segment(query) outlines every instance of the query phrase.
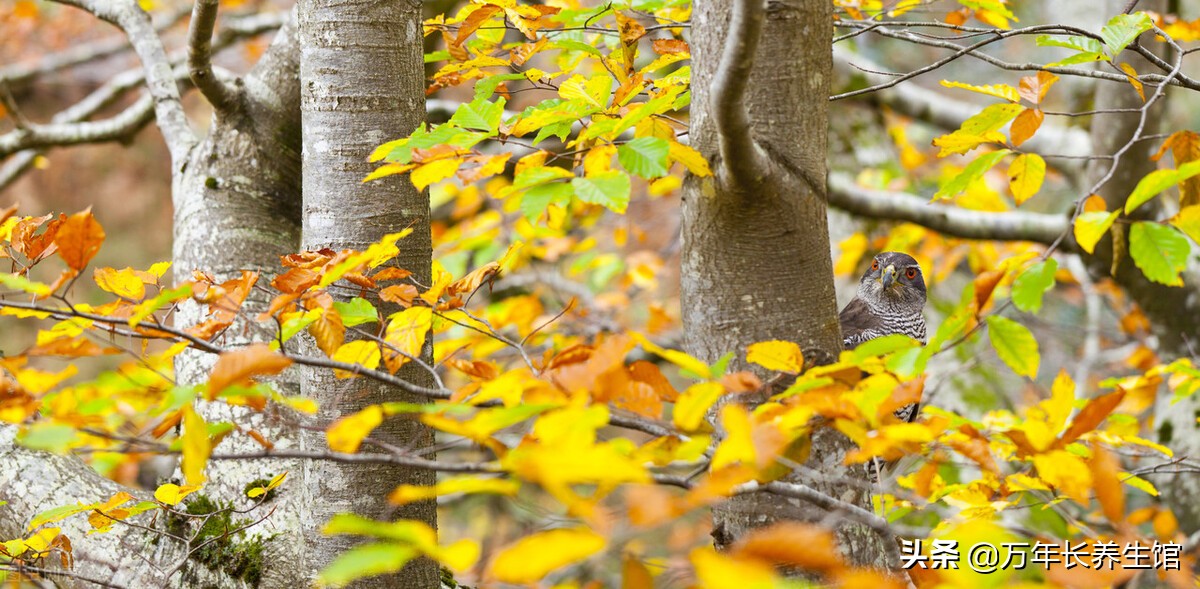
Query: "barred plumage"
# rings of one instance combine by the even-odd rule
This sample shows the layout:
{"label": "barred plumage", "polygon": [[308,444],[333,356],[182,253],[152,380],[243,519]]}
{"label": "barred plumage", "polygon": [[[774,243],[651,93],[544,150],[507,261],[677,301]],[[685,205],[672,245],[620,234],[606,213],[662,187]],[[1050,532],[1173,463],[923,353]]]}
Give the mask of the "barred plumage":
{"label": "barred plumage", "polygon": [[[852,349],[869,340],[892,334],[902,334],[926,343],[926,328],[923,311],[926,299],[926,288],[921,270],[917,262],[909,255],[897,252],[883,252],[874,258],[871,268],[865,272],[860,281],[856,295],[839,314],[845,349]],[[914,404],[895,411],[896,416],[905,421],[912,421],[917,416],[919,405]]]}

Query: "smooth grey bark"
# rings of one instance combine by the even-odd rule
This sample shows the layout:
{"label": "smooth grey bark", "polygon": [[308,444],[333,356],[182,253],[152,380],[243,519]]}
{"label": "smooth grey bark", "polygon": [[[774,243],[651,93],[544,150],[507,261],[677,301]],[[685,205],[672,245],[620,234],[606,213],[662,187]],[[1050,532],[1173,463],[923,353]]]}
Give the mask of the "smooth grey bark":
{"label": "smooth grey bark", "polygon": [[[301,100],[303,139],[303,248],[363,249],[386,234],[412,227],[413,233],[399,242],[400,255],[391,263],[412,272],[417,284],[430,284],[432,250],[427,196],[416,190],[405,176],[364,184],[360,181],[375,167],[366,158],[381,143],[410,134],[424,119],[424,66],[422,50],[421,3],[413,0],[378,2],[371,0],[322,1],[303,0],[299,3]],[[314,492],[312,518],[323,522],[336,513],[350,511],[367,517],[416,519],[436,526],[436,505],[430,501],[397,508],[387,505],[385,497],[399,483],[427,485],[435,483],[434,473],[390,466],[325,463],[306,464],[303,484]],[[305,370],[301,390],[321,403],[320,421],[327,422],[371,404],[408,399],[399,390],[361,380],[337,380],[329,370]],[[415,420],[390,419],[373,433],[373,437],[400,448],[427,449],[433,444],[432,432]],[[439,570],[435,562],[423,558],[408,565],[399,575],[366,580],[361,586],[421,588],[439,585]],[[360,541],[349,536],[310,537],[305,549],[321,562]],[[429,377],[408,365],[399,375],[417,384],[430,385]],[[379,329],[375,323],[361,327]]]}
{"label": "smooth grey bark", "polygon": [[[738,354],[737,364],[744,367],[745,347],[757,341],[779,339],[799,342],[808,362],[825,363],[835,358],[842,348],[833,283],[826,214],[825,175],[828,100],[832,65],[830,3],[796,0],[768,3],[756,54],[726,50],[726,43],[746,47],[745,31],[731,15],[736,2],[743,2],[736,10],[761,10],[750,0],[699,2],[694,8],[691,44],[693,56],[692,144],[714,163],[715,177],[689,177],[685,182],[683,202],[681,302],[688,351],[709,363],[732,351]],[[828,521],[830,512],[801,500],[757,494],[738,497],[714,509],[715,538],[719,547],[733,543],[750,529],[779,520]],[[801,481],[823,493],[870,511],[869,485],[851,486],[842,482],[853,476],[866,481],[865,470],[848,468],[841,462],[850,441],[826,428],[815,433],[809,466],[831,475],[829,479]],[[842,548],[854,562],[885,567],[887,553],[878,535],[860,524],[840,523],[837,532]],[[741,67],[730,59],[753,60],[742,97],[728,95],[729,84],[736,82]],[[750,127],[738,129],[746,116]],[[727,116],[736,107],[744,111]],[[728,137],[743,131],[746,137]]]}

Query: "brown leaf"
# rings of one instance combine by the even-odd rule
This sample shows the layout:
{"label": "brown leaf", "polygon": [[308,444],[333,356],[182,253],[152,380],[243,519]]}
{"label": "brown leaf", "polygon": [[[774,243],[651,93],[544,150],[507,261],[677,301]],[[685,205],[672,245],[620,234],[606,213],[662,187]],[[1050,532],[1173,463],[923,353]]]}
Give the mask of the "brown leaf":
{"label": "brown leaf", "polygon": [[[18,222],[13,228],[10,240],[15,250],[25,255],[30,261],[35,262],[47,255],[53,254],[55,248],[54,239],[66,217],[62,216],[53,220],[51,214],[42,217],[25,219]],[[44,231],[36,233],[44,226]]]}
{"label": "brown leaf", "polygon": [[625,554],[623,558],[622,567],[622,580],[621,589],[654,589],[653,577],[644,563],[632,554]]}
{"label": "brown leaf", "polygon": [[280,294],[273,299],[267,310],[260,314],[257,318],[258,321],[267,321],[278,312],[285,310],[290,309],[295,301],[301,297],[297,294]]}
{"label": "brown leaf", "polygon": [[18,206],[15,202],[14,204],[4,209],[0,209],[0,223],[2,223],[15,214],[18,209]]}
{"label": "brown leaf", "polygon": [[457,281],[450,284],[447,288],[447,293],[452,296],[459,294],[467,294],[472,293],[486,282],[490,285],[495,278],[499,274],[500,268],[499,263],[493,261],[473,271]]}
{"label": "brown leaf", "polygon": [[1028,76],[1020,79],[1018,94],[1024,99],[1034,104],[1039,104],[1044,98],[1048,90],[1059,78],[1052,73],[1043,71],[1034,76]]}
{"label": "brown leaf", "polygon": [[1126,391],[1122,389],[1118,390],[1090,400],[1079,412],[1055,447],[1062,447],[1074,441],[1084,434],[1093,430],[1104,421],[1113,410],[1119,405],[1126,395]]}
{"label": "brown leaf", "polygon": [[544,49],[548,43],[549,37],[541,37],[535,42],[528,42],[517,46],[510,51],[510,59],[513,65],[518,66],[522,66],[534,55]]}
{"label": "brown leaf", "polygon": [[294,254],[289,254],[281,257],[281,264],[286,267],[310,269],[318,268],[323,266],[338,256],[338,253],[331,249],[327,248],[315,251],[310,250]]}
{"label": "brown leaf", "polygon": [[486,380],[491,380],[496,378],[499,374],[499,368],[492,362],[477,360],[472,361],[455,358],[450,358],[443,363],[448,366],[475,378]]}
{"label": "brown leaf", "polygon": [[[729,393],[748,393],[758,391],[763,385],[761,379],[753,373],[748,371],[737,371],[739,372],[726,373],[721,379],[721,383]],[[664,400],[673,401],[673,398],[669,399],[664,398]]]}
{"label": "brown leaf", "polygon": [[637,53],[637,41],[646,34],[646,30],[637,20],[626,15],[618,11],[614,10],[620,33],[620,38],[623,48],[623,55],[626,66],[626,70],[631,73],[634,71],[634,63]]}
{"label": "brown leaf", "polygon": [[371,279],[377,282],[400,280],[405,279],[411,276],[412,272],[401,268],[390,266],[388,266],[381,269],[370,277]]}
{"label": "brown leaf", "polygon": [[292,364],[292,360],[272,350],[267,344],[256,343],[249,346],[221,354],[213,368],[209,378],[207,393],[207,398],[212,401],[224,390],[230,386],[247,380],[252,377],[278,374]]}

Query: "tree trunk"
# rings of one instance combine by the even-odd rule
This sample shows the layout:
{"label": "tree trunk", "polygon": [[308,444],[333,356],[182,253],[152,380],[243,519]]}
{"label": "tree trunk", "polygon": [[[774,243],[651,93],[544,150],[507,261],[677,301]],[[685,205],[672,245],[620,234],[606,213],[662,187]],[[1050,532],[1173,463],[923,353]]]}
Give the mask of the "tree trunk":
{"label": "tree trunk", "polygon": [[[842,347],[834,292],[824,190],[831,53],[831,4],[799,0],[769,2],[744,100],[754,143],[761,149],[761,157],[722,148],[720,88],[732,78],[719,72],[726,43],[745,43],[731,17],[733,1],[697,2],[693,18],[694,92],[690,136],[695,147],[716,164],[714,178],[689,177],[684,186],[681,308],[689,352],[710,363],[731,351],[738,354],[735,364],[745,367],[744,354],[749,343],[777,339],[799,342],[809,363],[824,364],[836,358]],[[714,534],[719,548],[734,542],[752,528],[783,519],[825,521],[830,513],[803,501],[766,495],[738,497],[714,509]],[[850,441],[830,429],[815,433],[809,466],[831,475],[829,480],[800,480],[822,492],[870,510],[869,486],[851,487],[842,482],[847,474],[866,480],[865,469],[851,469],[842,463]],[[846,523],[836,530],[844,550],[853,561],[882,567],[886,554],[879,538],[863,526]],[[754,173],[738,175],[730,170],[752,166]]]}
{"label": "tree trunk", "polygon": [[[410,134],[424,119],[424,99],[421,4],[412,0],[385,2],[354,0],[337,3],[303,0],[299,4],[301,43],[301,105],[303,128],[303,220],[302,243],[304,248],[363,249],[386,234],[412,227],[413,233],[399,242],[400,254],[392,263],[412,272],[417,284],[429,285],[432,255],[429,200],[403,176],[363,185],[361,180],[375,167],[366,161],[370,153],[383,142]],[[380,465],[353,465],[324,462],[307,465],[304,484],[314,490],[313,519],[323,522],[336,513],[353,512],[367,517],[416,519],[434,525],[436,521],[435,503],[427,501],[397,509],[387,505],[385,497],[398,483],[433,485],[434,473]],[[358,380],[336,380],[329,370],[305,371],[302,390],[321,404],[320,422],[325,423],[376,402],[407,400],[398,390]],[[432,446],[432,432],[414,420],[391,419],[372,435],[396,446],[418,450]],[[424,558],[409,564],[401,579],[382,577],[370,581],[369,586],[406,587],[433,587],[439,584],[438,566]],[[305,550],[324,560],[348,548],[354,540],[345,536],[311,536]],[[430,379],[409,365],[399,376],[427,386]],[[374,323],[362,327],[378,329]]]}

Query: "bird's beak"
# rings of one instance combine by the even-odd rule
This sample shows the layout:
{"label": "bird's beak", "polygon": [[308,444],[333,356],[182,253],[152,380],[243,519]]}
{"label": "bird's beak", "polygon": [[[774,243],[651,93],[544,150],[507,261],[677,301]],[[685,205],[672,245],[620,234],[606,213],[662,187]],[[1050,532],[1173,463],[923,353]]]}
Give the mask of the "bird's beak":
{"label": "bird's beak", "polygon": [[882,287],[886,290],[896,281],[897,275],[894,265],[888,265],[883,270],[881,274]]}

